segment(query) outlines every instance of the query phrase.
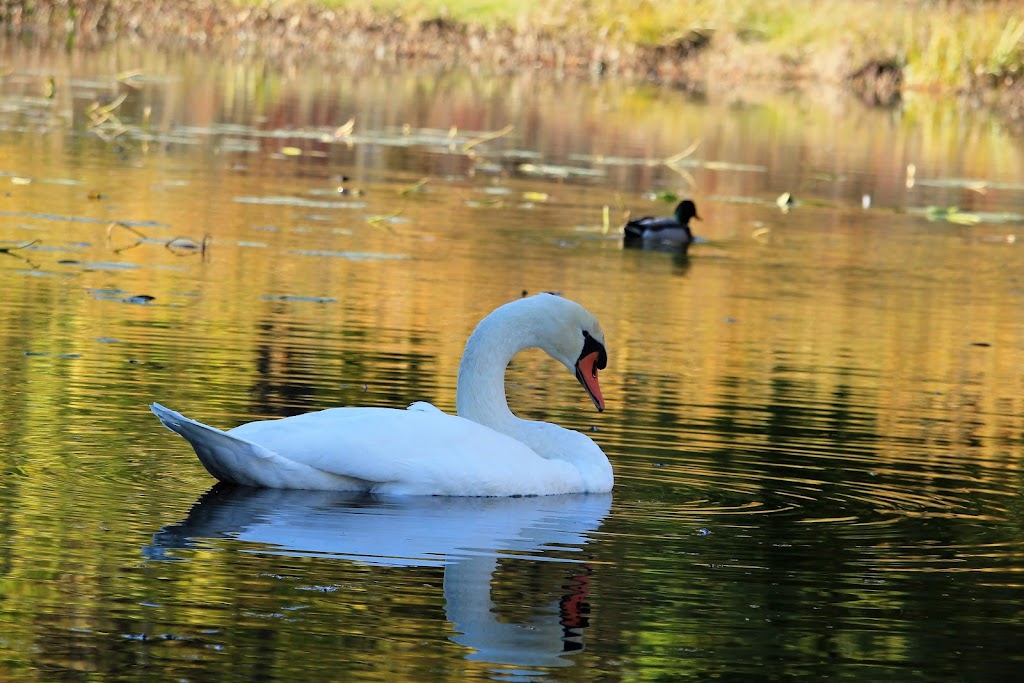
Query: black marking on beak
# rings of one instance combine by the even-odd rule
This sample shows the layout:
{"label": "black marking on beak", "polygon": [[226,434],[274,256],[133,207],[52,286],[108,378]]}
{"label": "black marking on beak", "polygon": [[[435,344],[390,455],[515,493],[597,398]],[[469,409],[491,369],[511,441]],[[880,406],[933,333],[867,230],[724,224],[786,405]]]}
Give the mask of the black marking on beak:
{"label": "black marking on beak", "polygon": [[598,370],[606,368],[607,360],[607,354],[604,346],[584,331],[584,346],[575,365],[575,375],[577,379],[587,392],[599,412],[604,411],[604,401],[598,381]]}
{"label": "black marking on beak", "polygon": [[588,355],[596,351],[599,355],[595,367],[602,370],[606,368],[607,362],[607,353],[604,345],[593,338],[587,331],[583,331],[584,341],[584,345],[577,362]]}

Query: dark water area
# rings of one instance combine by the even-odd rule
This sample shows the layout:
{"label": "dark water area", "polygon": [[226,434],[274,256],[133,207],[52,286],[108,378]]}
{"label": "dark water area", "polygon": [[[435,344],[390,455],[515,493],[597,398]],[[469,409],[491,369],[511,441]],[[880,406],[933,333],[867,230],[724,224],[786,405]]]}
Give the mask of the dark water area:
{"label": "dark water area", "polygon": [[[692,99],[675,90],[617,82],[554,81],[537,72],[498,78],[470,71],[307,70],[116,48],[100,53],[59,53],[6,44],[0,89],[0,680],[791,680],[1009,680],[1024,663],[1024,523],[1022,470],[1024,415],[1024,143],[993,118],[913,95],[892,111],[807,94],[743,92],[727,100]],[[465,339],[481,317],[509,299],[544,290],[561,292],[596,313],[606,332],[610,363],[602,378],[607,410],[598,415],[572,377],[540,352],[522,353],[507,370],[509,403],[518,414],[586,431],[606,450],[617,475],[613,494],[509,499],[375,498],[342,494],[216,488],[186,442],[161,427],[146,406],[155,400],[219,428],[338,405],[405,406],[420,399],[454,411],[456,370]],[[666,215],[683,195],[695,199],[701,214],[690,256],[622,249],[620,228],[627,216]]]}

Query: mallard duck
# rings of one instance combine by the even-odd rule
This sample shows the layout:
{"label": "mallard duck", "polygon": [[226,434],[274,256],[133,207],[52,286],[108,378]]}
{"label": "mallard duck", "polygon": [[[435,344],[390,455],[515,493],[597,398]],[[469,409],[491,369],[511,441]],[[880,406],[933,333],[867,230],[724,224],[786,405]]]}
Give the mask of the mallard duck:
{"label": "mallard duck", "polygon": [[630,221],[624,227],[624,246],[650,249],[671,250],[685,254],[694,239],[689,224],[691,217],[700,220],[694,201],[684,199],[677,206],[672,217],[644,217]]}

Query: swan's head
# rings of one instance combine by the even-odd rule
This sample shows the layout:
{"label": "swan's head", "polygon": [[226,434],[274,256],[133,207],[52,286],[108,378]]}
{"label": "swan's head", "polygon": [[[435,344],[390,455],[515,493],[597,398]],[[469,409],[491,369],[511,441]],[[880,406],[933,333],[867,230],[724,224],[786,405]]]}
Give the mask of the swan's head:
{"label": "swan's head", "polygon": [[545,293],[516,300],[499,307],[481,321],[469,338],[460,364],[456,402],[459,415],[487,424],[493,418],[494,402],[500,403],[500,412],[508,412],[503,386],[505,368],[516,353],[529,348],[540,348],[567,367],[583,386],[599,411],[604,411],[605,404],[598,381],[598,371],[607,367],[607,355],[603,330],[595,317],[579,304],[559,296]]}
{"label": "swan's head", "polygon": [[594,403],[598,411],[604,411],[605,404],[598,381],[598,371],[606,368],[607,362],[604,333],[596,317],[579,304],[556,295],[541,294],[530,298],[535,300],[546,309],[545,314],[539,317],[540,346],[554,358],[562,363],[573,372]]}

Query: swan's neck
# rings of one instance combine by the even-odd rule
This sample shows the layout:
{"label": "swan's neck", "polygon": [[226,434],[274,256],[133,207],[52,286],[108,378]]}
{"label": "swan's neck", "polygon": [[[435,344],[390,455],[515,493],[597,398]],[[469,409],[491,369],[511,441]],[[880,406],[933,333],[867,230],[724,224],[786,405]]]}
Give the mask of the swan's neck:
{"label": "swan's neck", "polygon": [[531,448],[538,456],[551,460],[567,461],[580,476],[582,490],[590,492],[606,492],[612,489],[613,475],[610,463],[596,443],[584,434],[545,422],[520,419],[509,410],[505,393],[505,371],[513,356],[524,349],[539,347],[571,370],[573,353],[559,348],[557,336],[548,326],[550,316],[541,315],[552,301],[543,294],[503,305],[482,321],[468,340],[459,368],[456,403],[458,415],[511,437]]}
{"label": "swan's neck", "polygon": [[509,409],[505,393],[505,371],[513,356],[520,351],[537,346],[535,331],[528,317],[517,315],[512,311],[499,309],[481,322],[468,340],[460,363],[457,383],[456,406],[458,415],[514,437],[530,426],[531,422],[516,417]]}

